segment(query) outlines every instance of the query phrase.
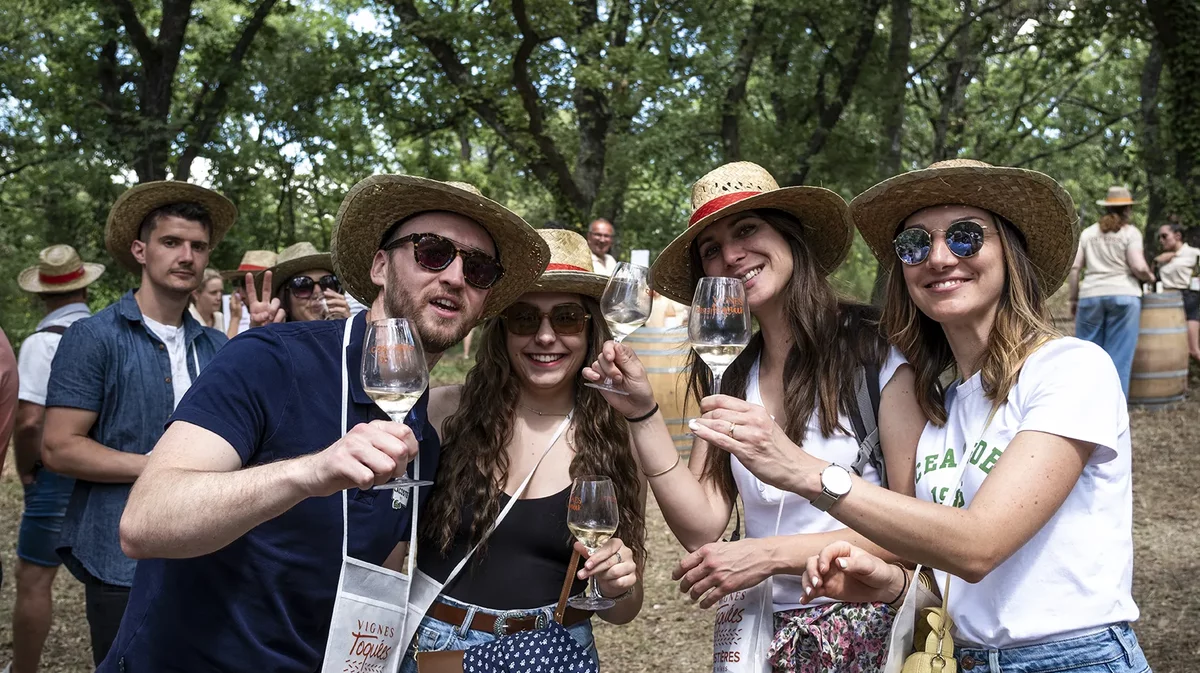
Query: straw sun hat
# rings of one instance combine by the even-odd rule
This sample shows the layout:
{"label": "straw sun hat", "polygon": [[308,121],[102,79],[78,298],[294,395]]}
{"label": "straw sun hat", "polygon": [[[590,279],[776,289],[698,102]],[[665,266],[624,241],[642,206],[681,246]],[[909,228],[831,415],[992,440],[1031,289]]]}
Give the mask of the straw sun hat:
{"label": "straw sun hat", "polygon": [[84,263],[76,250],[69,245],[59,244],[45,248],[40,252],[38,264],[24,269],[18,276],[18,285],[24,291],[37,294],[52,294],[69,292],[83,288],[95,282],[105,271],[105,265],[93,263]]}
{"label": "straw sun hat", "polygon": [[244,253],[237,269],[221,272],[221,277],[226,280],[235,280],[243,278],[246,273],[253,273],[256,279],[266,270],[275,265],[278,256],[275,252],[267,250],[249,250]]}
{"label": "straw sun hat", "polygon": [[146,216],[160,207],[180,203],[198,203],[206,209],[212,222],[212,229],[209,242],[210,249],[216,247],[237,218],[237,210],[231,201],[216,192],[193,184],[177,181],[159,181],[139,184],[125,191],[116,201],[109,212],[105,233],[106,248],[116,261],[131,272],[140,273],[141,268],[130,250],[131,243],[137,239],[141,225]]}
{"label": "straw sun hat", "polygon": [[279,253],[275,264],[268,270],[272,272],[272,294],[277,296],[280,289],[287,280],[298,273],[312,269],[322,269],[333,270],[331,254],[319,252],[311,242],[299,242],[286,248]]}
{"label": "straw sun hat", "polygon": [[822,271],[827,274],[836,269],[846,256],[853,240],[853,230],[845,201],[836,193],[823,188],[807,186],[780,188],[771,174],[763,168],[751,162],[735,162],[721,166],[699,179],[692,187],[692,212],[687,229],[662,251],[652,267],[652,281],[655,290],[675,301],[690,305],[696,278],[701,271],[691,269],[690,245],[708,225],[732,214],[757,209],[772,209],[789,213],[801,223],[806,233],[805,240]]}
{"label": "straw sun hat", "polygon": [[1095,202],[1098,206],[1111,207],[1127,206],[1136,204],[1137,202],[1133,200],[1130,190],[1122,186],[1112,186],[1107,191],[1106,198]]}
{"label": "straw sun hat", "polygon": [[480,319],[496,315],[523,293],[528,292],[549,261],[550,255],[546,242],[518,215],[501,205],[485,197],[474,187],[466,183],[444,182],[407,175],[377,175],[366,178],[351,189],[343,201],[336,217],[331,245],[333,265],[344,287],[360,302],[370,306],[380,289],[370,278],[371,263],[382,242],[383,235],[396,223],[416,214],[432,211],[452,212],[471,219],[487,231],[495,243],[505,274],[490,288]]}
{"label": "straw sun hat", "polygon": [[977,207],[997,214],[1013,224],[1025,238],[1029,257],[1035,269],[1045,296],[1050,296],[1063,282],[1074,257],[1078,235],[1076,224],[1078,218],[1070,195],[1053,179],[1042,173],[1025,169],[998,167],[976,160],[954,159],[935,163],[925,169],[911,171],[885,180],[857,196],[850,204],[850,212],[861,234],[878,260],[890,268],[896,258],[893,240],[903,221],[913,213],[926,207],[955,204]]}
{"label": "straw sun hat", "polygon": [[550,262],[530,292],[559,292],[586,295],[597,299],[601,297],[610,277],[592,271],[592,257],[586,239],[578,233],[566,230],[541,229],[536,231],[548,244],[550,251]]}

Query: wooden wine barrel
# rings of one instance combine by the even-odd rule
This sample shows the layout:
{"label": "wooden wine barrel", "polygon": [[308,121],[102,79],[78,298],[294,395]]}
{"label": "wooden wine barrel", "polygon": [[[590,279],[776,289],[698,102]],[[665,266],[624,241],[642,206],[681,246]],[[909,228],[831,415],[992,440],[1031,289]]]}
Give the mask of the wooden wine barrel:
{"label": "wooden wine barrel", "polygon": [[[686,460],[690,453],[692,438],[687,432],[684,408],[687,387],[689,346],[686,326],[669,328],[642,327],[622,341],[636,352],[646,371],[657,401],[677,449]],[[691,415],[699,415],[694,408]]]}
{"label": "wooden wine barrel", "polygon": [[1129,396],[1129,404],[1150,407],[1156,407],[1183,401],[1186,390],[1188,367],[1188,349],[1186,323],[1181,292],[1176,291],[1149,294],[1143,295],[1138,340],[1133,362]]}

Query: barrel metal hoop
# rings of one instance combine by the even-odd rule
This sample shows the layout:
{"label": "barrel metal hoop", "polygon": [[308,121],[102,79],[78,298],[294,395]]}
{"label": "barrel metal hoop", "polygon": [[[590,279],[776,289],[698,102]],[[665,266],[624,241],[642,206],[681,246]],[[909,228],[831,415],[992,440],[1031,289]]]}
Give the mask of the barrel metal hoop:
{"label": "barrel metal hoop", "polygon": [[1182,378],[1186,378],[1188,370],[1180,370],[1159,372],[1132,373],[1131,378],[1136,380],[1159,379]]}
{"label": "barrel metal hoop", "polygon": [[1139,330],[1139,334],[1148,335],[1186,334],[1187,330],[1186,326],[1182,327],[1156,328],[1147,328]]}
{"label": "barrel metal hoop", "polygon": [[1184,393],[1179,395],[1167,397],[1130,399],[1129,403],[1136,406],[1153,405],[1162,405],[1183,402],[1185,398]]}

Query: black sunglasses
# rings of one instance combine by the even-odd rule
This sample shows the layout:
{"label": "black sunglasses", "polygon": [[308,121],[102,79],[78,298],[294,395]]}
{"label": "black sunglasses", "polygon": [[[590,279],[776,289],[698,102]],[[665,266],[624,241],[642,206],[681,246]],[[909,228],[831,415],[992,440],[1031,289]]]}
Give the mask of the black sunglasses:
{"label": "black sunglasses", "polygon": [[543,312],[537,307],[527,303],[516,303],[507,308],[501,315],[507,331],[517,336],[527,336],[536,334],[540,328],[543,318],[549,317],[551,327],[557,335],[576,335],[584,330],[590,317],[585,308],[577,303],[567,303],[556,305],[548,312]]}
{"label": "black sunglasses", "polygon": [[910,228],[899,233],[894,240],[895,252],[902,263],[909,265],[917,265],[923,263],[929,256],[932,246],[932,232],[939,231],[944,233],[947,247],[957,258],[968,258],[977,254],[984,245],[986,226],[972,221],[960,221],[952,224],[944,230],[927,230],[919,228]]}
{"label": "black sunglasses", "polygon": [[331,290],[338,293],[342,293],[342,288],[340,283],[336,276],[332,274],[328,274],[315,281],[310,276],[297,276],[292,278],[287,281],[286,287],[295,298],[302,299],[308,299],[312,297],[315,288],[318,284],[324,290]]}
{"label": "black sunglasses", "polygon": [[383,251],[391,251],[412,241],[415,261],[426,270],[441,271],[450,266],[456,256],[461,256],[463,261],[463,276],[467,283],[479,289],[489,289],[504,276],[504,270],[499,260],[480,251],[460,248],[451,240],[432,233],[416,233],[395,240],[382,247]]}

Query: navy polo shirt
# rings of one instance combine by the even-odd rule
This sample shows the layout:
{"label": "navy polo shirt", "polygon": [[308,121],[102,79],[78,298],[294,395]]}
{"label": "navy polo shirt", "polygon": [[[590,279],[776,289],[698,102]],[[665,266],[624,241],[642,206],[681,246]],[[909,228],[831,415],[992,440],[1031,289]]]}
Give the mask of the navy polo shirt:
{"label": "navy polo shirt", "polygon": [[[304,501],[215,553],[191,559],[158,559],[139,561],[129,602],[115,644],[97,671],[258,671],[310,673],[320,667],[330,623],[341,561],[342,523],[340,494]],[[296,457],[322,450],[340,438],[342,320],[279,324],[253,329],[230,341],[195,382],[171,418],[207,428],[232,444],[247,467]],[[397,543],[408,539],[411,511],[393,508],[391,490],[367,491],[349,490],[349,553],[356,558],[381,565]],[[365,321],[364,311],[350,321],[352,332],[347,357],[350,392],[349,425],[387,418],[362,390],[359,373]],[[427,394],[410,413],[406,422],[419,440],[422,477],[435,474],[440,442],[427,418]],[[418,490],[423,501],[430,488]]]}

